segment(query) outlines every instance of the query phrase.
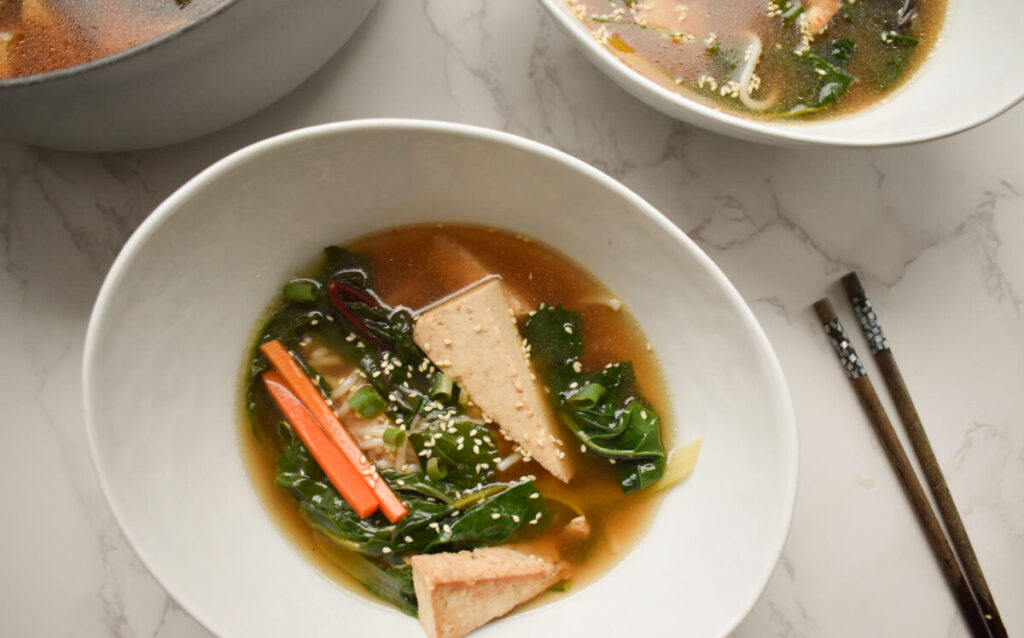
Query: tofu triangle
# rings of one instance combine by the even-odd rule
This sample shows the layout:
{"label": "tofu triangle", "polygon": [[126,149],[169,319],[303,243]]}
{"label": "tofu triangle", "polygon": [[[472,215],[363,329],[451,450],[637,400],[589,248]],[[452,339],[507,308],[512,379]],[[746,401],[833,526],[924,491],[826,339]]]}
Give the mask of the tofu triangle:
{"label": "tofu triangle", "polygon": [[495,277],[471,287],[423,312],[417,319],[413,338],[439,369],[452,376],[477,406],[500,426],[503,434],[517,443],[522,450],[558,479],[568,483],[573,474],[573,468],[565,451],[562,433],[536,382],[509,302],[500,279]]}
{"label": "tofu triangle", "polygon": [[414,587],[419,607],[418,616],[429,638],[459,638],[492,620],[504,615],[517,606],[537,596],[563,577],[560,565],[510,549],[495,547],[462,552],[418,555],[411,558]]}

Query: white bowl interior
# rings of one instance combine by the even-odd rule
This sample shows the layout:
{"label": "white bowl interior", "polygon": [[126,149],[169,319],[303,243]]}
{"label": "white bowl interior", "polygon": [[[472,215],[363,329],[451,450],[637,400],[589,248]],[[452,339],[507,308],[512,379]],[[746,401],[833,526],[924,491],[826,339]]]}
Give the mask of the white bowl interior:
{"label": "white bowl interior", "polygon": [[[543,239],[584,265],[612,288],[638,317],[659,354],[674,395],[674,418],[682,441],[704,436],[704,451],[694,474],[666,498],[645,541],[606,577],[551,604],[496,622],[479,633],[485,636],[551,635],[552,628],[587,628],[605,635],[685,626],[691,636],[722,636],[748,612],[774,568],[789,524],[796,484],[796,439],[789,398],[778,364],[754,318],[719,270],[685,236],[635,195],[599,172],[563,154],[508,135],[452,125],[388,121],[316,126],[245,149],[212,167],[177,192],[146,221],[119,256],[100,294],[89,329],[84,370],[87,421],[95,460],[112,508],[141,557],[174,597],[211,630],[226,636],[421,635],[416,621],[382,605],[373,604],[329,581],[279,530],[255,493],[238,449],[239,375],[252,329],[281,282],[312,259],[323,246],[391,226],[426,221],[472,222],[502,227]],[[623,601],[633,601],[644,613],[622,614]]]}
{"label": "white bowl interior", "polygon": [[599,44],[570,12],[566,0],[540,0],[592,62],[633,95],[671,116],[718,132],[756,141],[790,144],[823,144],[849,146],[878,146],[921,141],[955,133],[979,124],[997,115],[1024,98],[1024,65],[1019,64],[1012,48],[1024,19],[1024,3],[1017,0],[949,0],[943,31],[930,56],[908,83],[896,90],[881,103],[846,116],[807,122],[760,122],[717,111],[664,88],[632,71]]}

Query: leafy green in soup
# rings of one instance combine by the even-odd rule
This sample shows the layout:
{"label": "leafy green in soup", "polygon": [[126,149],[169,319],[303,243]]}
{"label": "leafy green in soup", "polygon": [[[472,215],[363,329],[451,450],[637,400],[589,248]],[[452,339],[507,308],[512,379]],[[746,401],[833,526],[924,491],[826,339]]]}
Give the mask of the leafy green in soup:
{"label": "leafy green in soup", "polygon": [[[312,552],[374,595],[413,615],[419,606],[413,571],[414,557],[500,547],[557,564],[561,590],[618,560],[650,515],[656,492],[679,480],[666,458],[665,401],[652,352],[626,309],[586,273],[540,243],[489,229],[432,226],[397,229],[341,247],[328,247],[315,265],[283,284],[280,295],[255,335],[245,367],[243,398],[245,421],[243,444],[250,448],[256,486],[275,506],[285,526],[297,530]],[[497,290],[506,306],[467,325],[471,337],[501,328],[527,372],[513,379],[494,378],[484,390],[449,367],[459,345],[440,335],[434,350],[420,338],[427,316],[443,307],[469,306],[468,291]],[[509,438],[509,422],[494,422],[483,410],[484,397],[503,384],[514,393],[530,385],[557,433],[558,457],[575,466],[572,477],[559,477],[530,455],[530,440]],[[344,458],[358,471],[354,480],[378,494],[382,485],[401,503],[401,510],[368,507],[345,481]],[[478,370],[510,352],[494,350],[470,359]],[[355,447],[348,449],[336,431],[346,432]],[[525,406],[514,397],[513,416]]]}

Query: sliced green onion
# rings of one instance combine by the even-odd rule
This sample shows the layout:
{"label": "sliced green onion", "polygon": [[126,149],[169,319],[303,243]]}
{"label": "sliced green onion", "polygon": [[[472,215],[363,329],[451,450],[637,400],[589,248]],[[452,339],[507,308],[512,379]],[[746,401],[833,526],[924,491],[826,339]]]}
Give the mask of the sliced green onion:
{"label": "sliced green onion", "polygon": [[453,392],[454,381],[452,377],[439,371],[435,376],[430,391],[430,397],[437,400],[444,401],[451,399]]}
{"label": "sliced green onion", "polygon": [[406,441],[406,432],[394,427],[387,427],[384,432],[382,438],[385,446],[391,450],[397,450]]}
{"label": "sliced green onion", "polygon": [[790,0],[783,5],[781,16],[786,23],[791,23],[805,11],[805,9],[799,0]]}
{"label": "sliced green onion", "polygon": [[581,388],[574,394],[567,399],[569,404],[582,409],[589,409],[595,406],[607,391],[601,384],[595,383],[589,383]]}
{"label": "sliced green onion", "polygon": [[370,386],[365,386],[349,396],[347,402],[351,408],[364,418],[370,418],[378,415],[386,407],[386,403],[376,390]]}
{"label": "sliced green onion", "polygon": [[442,461],[437,458],[432,458],[428,460],[426,468],[427,474],[431,480],[438,481],[444,478],[447,474],[447,469]]}
{"label": "sliced green onion", "polygon": [[298,281],[293,281],[284,286],[282,292],[283,296],[286,301],[292,301],[309,302],[316,301],[317,297],[317,289],[313,283]]}

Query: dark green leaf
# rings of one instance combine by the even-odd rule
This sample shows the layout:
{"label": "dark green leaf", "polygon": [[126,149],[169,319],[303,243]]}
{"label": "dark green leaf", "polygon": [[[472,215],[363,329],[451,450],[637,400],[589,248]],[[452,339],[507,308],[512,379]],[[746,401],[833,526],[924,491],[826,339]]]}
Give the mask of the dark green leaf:
{"label": "dark green leaf", "polygon": [[[527,321],[524,328],[534,361],[548,389],[549,398],[564,424],[589,451],[617,462],[624,491],[634,491],[654,482],[663,472],[665,455],[661,439],[660,420],[655,410],[637,395],[633,366],[628,361],[610,365],[596,372],[583,370],[577,357],[583,354],[582,339],[583,323],[580,315],[566,310],[542,305]],[[561,327],[566,325],[572,327],[568,333]],[[585,392],[584,401],[577,398]]]}
{"label": "dark green leaf", "polygon": [[443,462],[447,471],[445,482],[456,489],[467,490],[479,484],[491,483],[495,478],[495,459],[499,457],[493,439],[486,428],[471,422],[459,422],[449,426],[445,420],[436,419],[427,423],[424,430],[409,435],[409,440],[421,459],[434,458]]}
{"label": "dark green leaf", "polygon": [[542,304],[526,322],[524,328],[524,334],[532,349],[531,354],[537,366],[544,368],[551,368],[565,364],[581,357],[584,353],[582,333],[583,329],[582,316],[578,313],[565,310],[561,305],[553,307]]}
{"label": "dark green leaf", "polygon": [[540,496],[531,480],[513,486],[470,507],[443,530],[441,535],[426,548],[429,550],[435,547],[458,548],[467,548],[481,544],[488,545],[495,545],[503,543],[531,521],[544,521],[547,513],[546,503]]}
{"label": "dark green leaf", "polygon": [[631,493],[653,484],[662,477],[665,467],[665,460],[662,456],[629,463],[624,463],[619,466],[620,483],[625,493]]}
{"label": "dark green leaf", "polygon": [[852,39],[846,38],[834,40],[830,45],[827,57],[830,62],[836,66],[845,67],[850,63],[856,51],[856,44]]}
{"label": "dark green leaf", "polygon": [[[531,498],[536,489],[531,480],[525,483],[485,485],[477,494],[483,495],[478,499],[463,495],[461,499],[470,501],[459,510],[454,503],[459,494],[448,482],[433,481],[421,474],[403,474],[393,471],[382,472],[382,476],[408,507],[409,514],[393,525],[379,512],[361,520],[329,482],[311,455],[299,439],[289,435],[285,439],[275,482],[278,487],[290,493],[297,503],[301,514],[323,537],[340,547],[396,565],[401,564],[401,554],[416,551],[427,551],[435,547],[477,547],[501,542],[529,524],[537,512],[547,512],[543,497]],[[492,516],[495,512],[501,515],[496,521]]]}

